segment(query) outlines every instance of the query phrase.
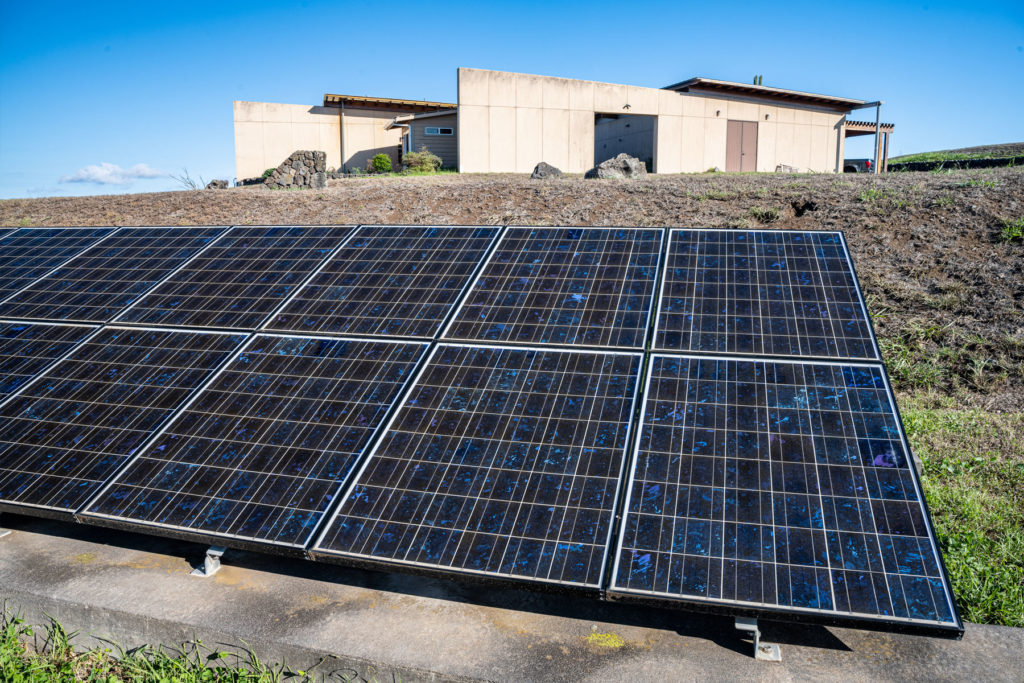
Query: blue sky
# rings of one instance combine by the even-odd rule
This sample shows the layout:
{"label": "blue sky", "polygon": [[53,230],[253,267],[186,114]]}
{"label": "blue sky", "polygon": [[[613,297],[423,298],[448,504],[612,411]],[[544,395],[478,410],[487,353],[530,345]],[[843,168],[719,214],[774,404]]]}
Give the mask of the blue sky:
{"label": "blue sky", "polygon": [[[886,102],[882,119],[896,123],[890,154],[1024,140],[1024,2],[821,3],[759,4],[747,9],[736,3],[552,2],[479,3],[269,2],[220,2],[32,3],[0,0],[0,198],[154,191],[181,187],[167,173],[233,178],[232,99],[317,104],[325,92],[456,101],[455,68],[467,66],[659,87],[696,75],[750,83],[754,74],[764,74],[764,84]],[[869,156],[870,138],[849,142],[847,156]]]}

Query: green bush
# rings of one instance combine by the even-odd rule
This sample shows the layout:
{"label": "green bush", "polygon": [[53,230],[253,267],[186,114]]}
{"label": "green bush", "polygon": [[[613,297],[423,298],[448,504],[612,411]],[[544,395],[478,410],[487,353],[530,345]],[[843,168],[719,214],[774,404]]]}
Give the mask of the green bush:
{"label": "green bush", "polygon": [[441,167],[442,159],[422,146],[419,152],[409,152],[403,155],[402,162],[405,170],[416,172],[437,172]]}
{"label": "green bush", "polygon": [[390,173],[392,170],[392,162],[391,157],[387,154],[381,153],[374,156],[370,161],[368,170],[375,173]]}
{"label": "green bush", "polygon": [[274,168],[267,168],[263,173],[261,178],[266,179],[270,177],[276,169]]}

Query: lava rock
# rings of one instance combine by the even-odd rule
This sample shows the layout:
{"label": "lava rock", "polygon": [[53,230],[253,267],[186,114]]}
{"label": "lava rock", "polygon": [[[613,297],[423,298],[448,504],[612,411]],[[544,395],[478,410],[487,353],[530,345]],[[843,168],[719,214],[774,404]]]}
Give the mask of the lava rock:
{"label": "lava rock", "polygon": [[541,179],[562,177],[563,175],[561,170],[543,161],[536,165],[531,175],[531,179]]}
{"label": "lava rock", "polygon": [[595,178],[620,179],[647,175],[646,165],[640,159],[621,153],[615,157],[602,162],[587,172],[584,177],[589,179]]}
{"label": "lava rock", "polygon": [[227,189],[229,186],[229,181],[224,179],[213,179],[206,185],[205,189],[209,190],[212,189]]}

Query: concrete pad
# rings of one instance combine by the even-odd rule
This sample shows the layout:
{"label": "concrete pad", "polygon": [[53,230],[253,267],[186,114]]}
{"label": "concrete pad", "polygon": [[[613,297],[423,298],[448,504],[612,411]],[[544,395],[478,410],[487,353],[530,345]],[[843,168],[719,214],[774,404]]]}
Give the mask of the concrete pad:
{"label": "concrete pad", "polygon": [[413,576],[361,571],[301,560],[228,550],[221,571],[210,579],[189,576],[191,565],[202,561],[203,546],[81,525],[5,515],[2,523],[15,531],[0,540],[0,595],[32,623],[45,623],[47,614],[84,635],[76,642],[91,646],[90,637],[109,638],[125,648],[146,643],[176,645],[196,636],[215,649],[238,648],[244,640],[265,661],[286,661],[291,668],[309,669],[349,680],[508,680],[581,681],[725,679],[736,680],[968,680],[1017,681],[1024,666],[1024,629],[970,625],[962,642],[835,628],[761,622],[765,640],[782,644],[782,663],[754,661],[751,642],[740,637],[729,618],[600,602],[588,598],[468,585]]}

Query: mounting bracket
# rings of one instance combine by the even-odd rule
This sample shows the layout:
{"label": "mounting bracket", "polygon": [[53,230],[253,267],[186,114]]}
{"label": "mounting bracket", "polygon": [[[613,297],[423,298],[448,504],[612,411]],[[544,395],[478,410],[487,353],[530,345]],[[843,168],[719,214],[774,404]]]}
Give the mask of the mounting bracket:
{"label": "mounting bracket", "polygon": [[740,631],[752,634],[754,649],[754,655],[756,660],[781,662],[781,651],[779,645],[775,644],[761,642],[760,638],[761,634],[757,623],[757,619],[752,617],[735,617],[735,628]]}
{"label": "mounting bracket", "polygon": [[[7,536],[11,534],[12,532],[11,530],[6,528],[0,527],[0,538],[6,537]],[[2,521],[2,516],[0,516],[0,521]]]}
{"label": "mounting bracket", "polygon": [[221,559],[227,548],[220,546],[211,546],[207,549],[203,564],[192,571],[191,575],[205,578],[212,576],[218,572],[221,567]]}

